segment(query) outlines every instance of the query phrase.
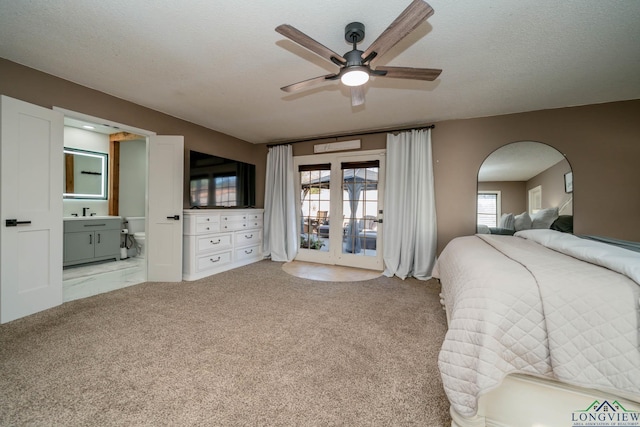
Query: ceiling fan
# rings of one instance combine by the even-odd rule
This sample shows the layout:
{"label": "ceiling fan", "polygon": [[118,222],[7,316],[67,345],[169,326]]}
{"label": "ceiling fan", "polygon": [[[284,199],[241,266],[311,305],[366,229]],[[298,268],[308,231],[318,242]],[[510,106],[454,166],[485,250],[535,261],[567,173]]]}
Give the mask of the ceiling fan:
{"label": "ceiling fan", "polygon": [[414,0],[385,30],[364,52],[357,49],[357,43],[363,40],[365,33],[365,25],[356,21],[347,25],[345,29],[345,40],[353,45],[353,49],[341,56],[290,25],[284,24],[277,27],[275,31],[337,65],[341,68],[337,73],[316,77],[289,85],[280,89],[286,92],[292,92],[310,87],[321,82],[340,79],[342,83],[351,87],[351,102],[353,107],[364,103],[364,91],[363,86],[371,76],[393,78],[433,81],[439,76],[442,70],[421,68],[381,66],[372,69],[373,61],[380,57],[405,37],[420,24],[434,13],[433,8],[423,0]]}

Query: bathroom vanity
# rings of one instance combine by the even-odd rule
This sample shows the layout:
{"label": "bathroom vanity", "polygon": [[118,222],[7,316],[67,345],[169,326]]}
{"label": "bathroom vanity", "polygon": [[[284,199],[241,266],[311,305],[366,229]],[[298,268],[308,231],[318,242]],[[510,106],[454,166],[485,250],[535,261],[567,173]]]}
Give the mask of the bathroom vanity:
{"label": "bathroom vanity", "polygon": [[98,217],[77,217],[64,219],[64,236],[63,267],[113,259],[117,261],[120,257],[120,236],[122,225],[122,218],[118,216]]}

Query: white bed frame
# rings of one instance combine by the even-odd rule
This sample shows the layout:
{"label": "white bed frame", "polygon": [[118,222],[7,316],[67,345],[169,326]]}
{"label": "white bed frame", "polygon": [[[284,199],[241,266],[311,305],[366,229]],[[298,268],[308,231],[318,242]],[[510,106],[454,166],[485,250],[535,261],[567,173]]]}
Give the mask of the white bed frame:
{"label": "white bed frame", "polygon": [[627,411],[640,412],[640,402],[631,400],[594,390],[575,387],[553,381],[522,375],[517,374],[507,376],[499,387],[480,397],[477,416],[467,417],[460,415],[451,407],[452,427],[513,427],[517,426],[540,427],[573,426],[577,419],[572,419],[575,412],[584,410],[596,400],[601,401],[606,400],[612,403],[617,400]]}
{"label": "white bed frame", "polygon": [[[556,381],[518,374],[511,374],[506,377],[498,388],[480,396],[477,413],[474,417],[463,416],[450,407],[450,413],[452,418],[451,427],[541,427],[574,426],[573,413],[586,409],[596,400],[613,402],[617,400],[627,411],[640,412],[640,396],[628,396],[613,395],[609,393],[569,385]],[[449,314],[447,310],[447,322],[449,322]]]}

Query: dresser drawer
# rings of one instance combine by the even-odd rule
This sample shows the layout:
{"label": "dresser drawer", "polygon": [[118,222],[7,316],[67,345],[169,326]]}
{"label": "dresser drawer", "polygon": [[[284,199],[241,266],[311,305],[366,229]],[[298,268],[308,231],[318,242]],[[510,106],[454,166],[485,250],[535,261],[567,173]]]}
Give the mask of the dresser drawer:
{"label": "dresser drawer", "polygon": [[199,237],[197,240],[197,253],[205,252],[209,252],[217,250],[221,250],[226,249],[231,247],[233,242],[231,234],[220,234],[211,236],[203,237]]}
{"label": "dresser drawer", "polygon": [[63,226],[64,232],[96,231],[105,230],[118,230],[122,228],[122,220],[120,217],[104,219],[88,219],[92,217],[86,217],[87,219],[83,218],[77,219],[63,220]]}
{"label": "dresser drawer", "polygon": [[219,213],[214,215],[210,215],[198,216],[196,218],[196,222],[197,224],[206,223],[219,223],[220,221],[220,217]]}
{"label": "dresser drawer", "polygon": [[245,224],[244,220],[239,220],[241,221],[222,221],[221,226],[221,231],[232,231],[246,229],[247,227],[246,222]]}
{"label": "dresser drawer", "polygon": [[196,232],[197,234],[208,233],[214,233],[220,231],[220,224],[217,222],[214,222],[210,223],[197,223],[196,226]]}
{"label": "dresser drawer", "polygon": [[206,256],[202,256],[197,258],[197,271],[203,271],[216,268],[222,265],[229,264],[232,260],[232,251],[227,251]]}
{"label": "dresser drawer", "polygon": [[262,221],[263,216],[260,212],[259,214],[248,214],[244,216],[246,216],[246,220],[249,222],[257,220]]}
{"label": "dresser drawer", "polygon": [[250,246],[242,248],[236,250],[236,261],[241,262],[258,258],[261,256],[259,245],[253,245],[255,246]]}
{"label": "dresser drawer", "polygon": [[220,215],[221,223],[234,222],[244,222],[247,218],[248,214],[224,214]]}
{"label": "dresser drawer", "polygon": [[263,222],[262,218],[259,218],[255,219],[250,219],[246,221],[246,228],[262,228],[263,224]]}
{"label": "dresser drawer", "polygon": [[252,230],[235,232],[235,242],[236,246],[240,247],[241,246],[245,246],[255,244],[261,242],[261,231],[256,229]]}

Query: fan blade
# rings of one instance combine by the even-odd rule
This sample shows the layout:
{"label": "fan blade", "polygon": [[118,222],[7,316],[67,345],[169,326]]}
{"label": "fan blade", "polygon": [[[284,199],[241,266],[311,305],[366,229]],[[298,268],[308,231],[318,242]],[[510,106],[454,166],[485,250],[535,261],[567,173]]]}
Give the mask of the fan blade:
{"label": "fan blade", "polygon": [[352,107],[355,107],[364,104],[365,100],[364,85],[360,85],[362,86],[352,86],[351,89],[351,103]]}
{"label": "fan blade", "polygon": [[376,52],[376,58],[380,57],[405,37],[426,19],[434,13],[433,8],[428,4],[422,0],[414,0],[387,28],[369,47],[362,55],[363,59],[368,57],[371,53]]}
{"label": "fan blade", "polygon": [[[431,81],[435,80],[440,75],[442,71],[441,69],[414,68],[408,67],[393,67],[379,66],[373,71],[372,75],[379,77],[383,77],[405,79],[409,79]],[[386,74],[382,75],[375,73],[379,71],[386,72]]]}
{"label": "fan blade", "polygon": [[333,80],[338,78],[338,74],[330,74],[328,75],[316,77],[299,82],[283,87],[280,89],[286,92],[292,92],[307,88],[314,85],[327,80]]}
{"label": "fan blade", "polygon": [[340,63],[345,64],[346,60],[340,55],[323,45],[308,36],[295,28],[287,24],[277,26],[275,30],[282,35],[313,52],[330,61],[335,63],[332,59],[332,57],[338,60]]}

